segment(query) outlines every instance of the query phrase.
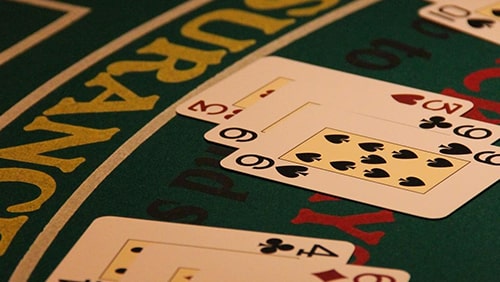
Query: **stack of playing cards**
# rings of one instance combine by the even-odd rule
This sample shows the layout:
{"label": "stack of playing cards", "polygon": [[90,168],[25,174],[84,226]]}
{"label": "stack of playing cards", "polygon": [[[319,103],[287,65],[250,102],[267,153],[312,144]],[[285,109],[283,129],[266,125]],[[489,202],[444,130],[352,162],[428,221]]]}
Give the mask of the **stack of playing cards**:
{"label": "stack of playing cards", "polygon": [[500,17],[500,1],[496,0],[476,0],[472,1],[468,0],[433,0],[434,3],[421,9],[418,14],[424,18],[463,32],[477,37],[500,45],[500,29],[499,25]]}
{"label": "stack of playing cards", "polygon": [[191,281],[217,282],[222,281],[235,281],[244,282],[267,281],[313,282],[330,281],[340,282],[353,281],[409,281],[410,275],[405,271],[393,269],[353,265],[347,264],[354,250],[354,246],[350,242],[236,230],[114,217],[105,217],[95,220],[52,274],[47,281],[168,281],[172,282]]}
{"label": "stack of playing cards", "polygon": [[498,138],[498,126],[460,117],[474,106],[472,102],[425,91],[277,57],[266,57],[254,63],[193,98],[177,108],[178,113],[220,124],[205,134],[207,140],[239,149],[221,161],[223,167],[256,176],[413,215],[429,218],[440,218],[446,216],[497,181],[500,175],[498,147],[493,145]]}
{"label": "stack of playing cards", "polygon": [[[289,184],[291,189],[307,189],[426,218],[440,218],[448,215],[499,179],[500,152],[495,144],[498,138],[498,126],[460,117],[474,106],[471,102],[400,85],[372,79],[277,57],[267,57],[259,60],[182,104],[177,113],[219,124],[204,135],[207,140],[238,149],[221,161],[223,167],[262,178]],[[156,222],[113,217],[99,218],[92,224],[50,277],[50,281],[252,281],[409,281],[409,274],[404,271],[347,264],[355,247],[349,242]]]}

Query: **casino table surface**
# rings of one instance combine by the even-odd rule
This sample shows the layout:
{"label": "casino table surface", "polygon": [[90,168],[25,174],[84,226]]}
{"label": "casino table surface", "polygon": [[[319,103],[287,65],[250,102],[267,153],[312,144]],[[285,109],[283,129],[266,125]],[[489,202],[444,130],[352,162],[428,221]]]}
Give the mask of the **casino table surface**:
{"label": "casino table surface", "polygon": [[[496,183],[450,215],[440,219],[425,219],[223,169],[217,163],[234,149],[204,141],[203,135],[215,124],[175,114],[176,106],[262,57],[277,56],[426,90],[471,101],[475,105],[464,117],[494,124],[500,124],[500,50],[499,45],[423,20],[417,10],[431,3],[424,1],[331,0],[157,1],[10,0],[0,2],[0,188],[0,281],[41,281],[47,278],[94,219],[104,216],[116,216],[351,241],[357,247],[349,263],[402,269],[410,273],[412,281],[497,281],[500,273],[500,183]],[[465,186],[473,186],[476,176],[471,175]],[[239,197],[227,197],[228,190]]]}

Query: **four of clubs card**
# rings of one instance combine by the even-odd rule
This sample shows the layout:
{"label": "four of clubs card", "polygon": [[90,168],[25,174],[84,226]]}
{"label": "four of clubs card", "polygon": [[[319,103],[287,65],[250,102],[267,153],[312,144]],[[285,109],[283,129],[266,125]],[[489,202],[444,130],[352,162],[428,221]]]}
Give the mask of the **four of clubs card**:
{"label": "four of clubs card", "polygon": [[409,281],[409,274],[402,270],[346,264],[354,253],[354,246],[351,242],[266,233],[151,221],[117,217],[104,217],[96,219],[85,232],[48,279],[50,281],[165,281],[177,282],[198,281],[285,281],[310,282],[333,281],[342,282],[355,280],[368,281],[375,279],[388,279],[387,281]]}

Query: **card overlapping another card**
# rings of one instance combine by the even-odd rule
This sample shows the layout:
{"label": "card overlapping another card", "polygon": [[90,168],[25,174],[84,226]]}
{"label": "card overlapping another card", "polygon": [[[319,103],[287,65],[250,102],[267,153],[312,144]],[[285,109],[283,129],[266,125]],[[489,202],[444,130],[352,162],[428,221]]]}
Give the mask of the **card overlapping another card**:
{"label": "card overlapping another card", "polygon": [[[240,140],[249,141],[237,151],[223,160],[221,164],[226,168],[269,179],[410,214],[430,218],[440,218],[448,215],[482,191],[497,181],[500,174],[498,148],[483,142],[477,142],[463,134],[447,131],[430,131],[421,125],[421,119],[415,120],[413,125],[374,117],[355,114],[323,105],[307,107],[286,118],[274,123],[271,130],[253,139],[252,130],[240,131]],[[272,104],[262,103],[246,113],[261,118],[269,114]]]}
{"label": "card overlapping another card", "polygon": [[[333,85],[324,89],[312,90],[308,82],[301,81],[294,84],[290,88],[282,89],[275,95],[266,99],[227,121],[218,125],[204,135],[207,140],[220,144],[237,148],[254,141],[271,130],[275,123],[281,122],[306,109],[320,105],[326,105],[332,112],[340,109],[362,115],[398,123],[406,126],[424,129],[442,134],[455,135],[460,138],[467,138],[483,144],[491,145],[498,140],[499,126],[465,118],[450,113],[450,109],[460,102],[445,97],[437,99],[438,94],[427,93],[427,102],[422,103],[422,107],[407,107],[407,103],[418,103],[414,99],[417,94],[391,94],[392,85],[385,89],[389,83],[381,82],[382,90],[375,88],[369,88],[365,92],[369,98],[361,99],[348,107],[345,103],[335,101],[336,89]],[[429,110],[429,103],[437,101],[440,106]],[[402,106],[398,103],[402,101],[406,102]]]}
{"label": "card overlapping another card", "polygon": [[[317,104],[327,104],[340,108],[348,108],[357,113],[408,123],[413,123],[415,118],[422,118],[426,117],[434,119],[441,117],[458,117],[474,106],[471,102],[426,91],[337,71],[310,65],[281,58],[269,57],[260,60],[201,94],[184,104],[206,102],[224,98],[230,101],[239,99],[256,101],[249,98],[255,98],[255,93],[273,90],[273,94],[265,97],[261,102],[273,105],[265,116],[245,113],[253,107],[248,107],[243,111],[223,122],[205,135],[206,139],[213,142],[234,147],[238,147],[244,143],[238,138],[246,132],[238,132],[238,128],[254,129],[263,133],[273,120],[282,119],[305,107]],[[275,81],[276,76],[291,76],[298,75],[302,71],[308,76],[298,80],[289,79],[290,83],[279,89],[267,89],[265,81],[270,80]],[[491,133],[493,125],[463,119],[468,128],[463,127],[463,131],[480,126],[487,128]],[[182,106],[177,109],[191,115],[195,114],[199,118],[205,118],[209,116],[206,112],[186,110],[186,106]],[[245,89],[239,88],[238,81],[248,76],[248,80],[244,80]],[[482,140],[491,144],[496,140]],[[262,77],[263,72],[271,77]],[[250,118],[239,118],[243,115]],[[252,87],[259,88],[256,92]],[[256,81],[251,83],[252,78]],[[215,119],[216,115],[210,118]]]}
{"label": "card overlapping another card", "polygon": [[[130,266],[120,281],[170,281],[174,282],[189,281],[239,281],[243,282],[266,281],[285,281],[310,282],[333,281],[354,281],[363,279],[367,280],[382,278],[388,281],[409,281],[409,274],[401,270],[374,267],[340,264],[333,262],[327,266],[314,260],[306,261],[288,257],[276,256],[267,256],[255,253],[236,252],[220,249],[207,249],[184,246],[160,244],[150,244],[144,246],[136,260]],[[282,243],[282,247],[288,245]],[[284,250],[284,252],[293,250]]]}
{"label": "card overlapping another card", "polygon": [[233,118],[256,103],[281,94],[285,90],[293,89],[297,83],[302,83],[308,86],[300,95],[306,100],[315,102],[336,104],[340,107],[348,107],[359,111],[366,110],[388,112],[393,112],[395,117],[400,116],[397,111],[402,111],[412,108],[419,108],[426,111],[448,115],[460,116],[472,108],[473,104],[469,101],[442,95],[414,88],[378,80],[278,57],[264,57],[255,62],[182,104],[176,109],[179,114],[216,123],[223,123]]}
{"label": "card overlapping another card", "polygon": [[123,279],[136,260],[142,257],[142,250],[149,249],[160,249],[165,250],[169,248],[181,247],[202,252],[206,250],[214,252],[229,253],[233,256],[249,255],[256,258],[273,256],[284,261],[303,262],[308,262],[319,269],[328,269],[332,265],[347,263],[354,250],[354,246],[351,242],[276,234],[209,227],[114,217],[103,217],[97,219],[93,222],[50,276],[48,281],[59,281],[63,280],[80,281],[117,281]]}
{"label": "card overlapping another card", "polygon": [[439,1],[423,8],[419,10],[419,15],[424,18],[477,37],[490,42],[500,45],[500,1],[496,0],[477,0],[473,1],[465,0],[450,0],[446,1]]}
{"label": "card overlapping another card", "polygon": [[[263,135],[271,131],[274,126],[290,118],[294,115],[306,109],[322,106],[313,102],[300,102],[296,104],[285,103],[278,108],[274,107],[266,107],[273,112],[265,115],[253,115],[261,109],[250,110],[234,119],[225,123],[219,125],[205,133],[205,138],[209,141],[223,145],[239,148],[258,139]],[[496,125],[459,117],[452,118],[441,115],[425,115],[418,112],[411,114],[402,115],[400,119],[395,119],[385,118],[384,114],[378,115],[372,115],[361,113],[353,112],[352,113],[368,117],[385,120],[406,126],[423,129],[446,135],[454,136],[460,139],[466,139],[475,143],[494,146],[498,146],[500,128]],[[331,105],[322,105],[326,107],[330,107],[332,111],[337,110]],[[420,138],[417,134],[414,138]]]}

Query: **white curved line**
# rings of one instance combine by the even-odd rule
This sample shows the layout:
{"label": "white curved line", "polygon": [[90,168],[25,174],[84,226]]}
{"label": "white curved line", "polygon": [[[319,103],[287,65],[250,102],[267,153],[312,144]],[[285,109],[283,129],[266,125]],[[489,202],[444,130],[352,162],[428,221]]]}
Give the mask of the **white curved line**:
{"label": "white curved line", "polygon": [[214,0],[192,0],[185,3],[163,13],[158,16],[131,30],[88,55],[47,81],[22,99],[0,116],[0,131],[23,113],[63,84],[99,61],[113,53],[119,49],[151,31],[195,9]]}
{"label": "white curved line", "polygon": [[0,66],[15,57],[41,42],[47,39],[56,33],[62,30],[85,15],[90,12],[91,8],[70,4],[47,0],[11,0],[11,1],[54,10],[62,11],[67,13],[18,42],[1,52],[0,53]]}
{"label": "white curved line", "polygon": [[19,281],[23,281],[27,280],[43,255],[59,232],[80,206],[105,178],[134,151],[143,143],[176,115],[175,108],[189,99],[258,58],[268,55],[273,52],[306,35],[311,32],[381,0],[357,0],[341,7],[314,20],[286,34],[251,53],[226,69],[214,77],[208,80],[173,104],[163,111],[144,126],[125,142],[88,177],[76,190],[60,208],[37,237],[17,266],[10,280]]}

